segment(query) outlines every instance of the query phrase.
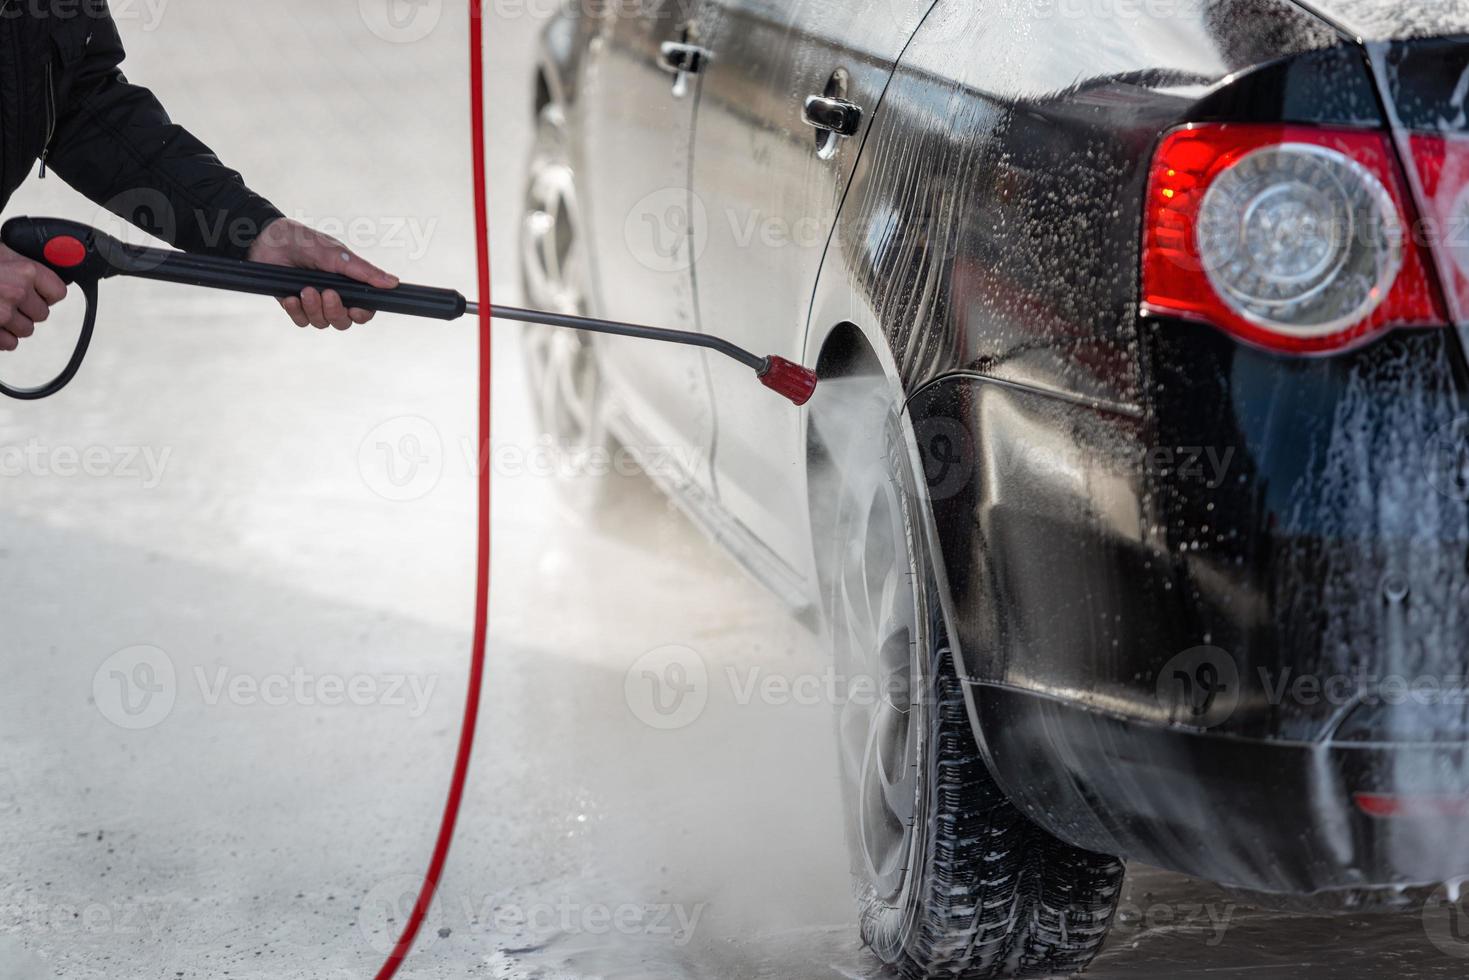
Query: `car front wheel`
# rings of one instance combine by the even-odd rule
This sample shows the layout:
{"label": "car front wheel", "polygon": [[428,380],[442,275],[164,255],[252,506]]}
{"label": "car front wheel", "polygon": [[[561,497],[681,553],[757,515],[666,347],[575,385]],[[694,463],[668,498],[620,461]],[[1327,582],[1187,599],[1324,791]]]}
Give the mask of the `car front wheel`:
{"label": "car front wheel", "polygon": [[[584,332],[541,325],[524,326],[522,336],[533,410],[543,438],[554,452],[561,498],[574,513],[593,513],[605,500],[610,462],[616,447],[606,425],[603,379],[595,349]],[[520,239],[522,284],[526,301],[532,308],[570,315],[588,315],[590,280],[574,170],[571,163],[561,109],[553,104],[540,110],[536,141],[530,160]]]}
{"label": "car front wheel", "polygon": [[[1039,828],[1007,800],[984,764],[970,724],[937,591],[906,439],[906,420],[870,398],[861,412],[839,411],[840,423],[824,427],[813,412],[812,443],[819,463],[813,501],[823,501],[814,525],[826,528],[830,558],[822,564],[826,617],[838,674],[847,681],[837,723],[849,849],[864,942],[886,963],[908,978],[1042,977],[1080,972],[1099,952],[1115,912],[1124,872],[1119,860],[1071,847]],[[873,424],[853,423],[866,415]]]}

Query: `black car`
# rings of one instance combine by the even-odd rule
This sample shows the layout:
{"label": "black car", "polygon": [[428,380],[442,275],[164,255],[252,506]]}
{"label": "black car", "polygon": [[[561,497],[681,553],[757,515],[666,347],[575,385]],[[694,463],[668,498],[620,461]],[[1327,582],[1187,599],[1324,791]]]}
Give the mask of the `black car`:
{"label": "black car", "polygon": [[641,452],[653,477],[759,577],[830,635],[840,674],[873,682],[838,699],[842,765],[864,941],[908,977],[1058,975],[1085,967],[1106,938],[1127,859],[1322,908],[1394,907],[1469,870],[1469,656],[1469,4],[1458,0],[610,0],[566,10],[544,33],[523,244],[529,300],[546,306],[717,334],[818,367],[824,387],[801,414],[704,352],[535,335],[530,364],[548,430],[584,451],[616,441]]}

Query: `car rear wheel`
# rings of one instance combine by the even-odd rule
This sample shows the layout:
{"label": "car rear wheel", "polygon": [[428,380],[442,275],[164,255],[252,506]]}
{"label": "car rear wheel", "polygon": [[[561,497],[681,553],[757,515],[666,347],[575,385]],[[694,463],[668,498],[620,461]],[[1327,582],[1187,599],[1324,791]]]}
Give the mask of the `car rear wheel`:
{"label": "car rear wheel", "polygon": [[[528,324],[522,335],[534,414],[543,438],[553,451],[563,499],[577,510],[593,510],[605,497],[608,472],[615,446],[606,426],[602,377],[594,348],[586,335],[578,331]],[[550,104],[541,110],[535,146],[530,161],[520,241],[522,283],[526,301],[532,308],[573,315],[587,315],[590,282],[576,192],[575,176],[567,149],[564,124],[560,108]]]}
{"label": "car rear wheel", "polygon": [[843,424],[849,446],[835,446],[818,421],[813,427],[812,444],[825,463],[813,477],[814,501],[834,501],[832,519],[815,523],[828,528],[831,560],[822,564],[827,622],[839,676],[846,681],[837,723],[849,847],[863,940],[882,960],[907,978],[1044,977],[1082,970],[1101,949],[1119,898],[1124,866],[1116,859],[1070,847],[1033,824],[1005,798],[982,760],[971,727],[938,597],[901,417],[880,408],[876,425]]}

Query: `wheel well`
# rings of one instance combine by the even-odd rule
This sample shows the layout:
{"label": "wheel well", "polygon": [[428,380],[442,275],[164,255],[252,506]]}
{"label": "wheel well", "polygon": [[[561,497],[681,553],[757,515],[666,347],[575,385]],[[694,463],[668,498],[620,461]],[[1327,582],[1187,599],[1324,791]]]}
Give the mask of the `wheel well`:
{"label": "wheel well", "polygon": [[[818,544],[816,571],[823,592],[829,581],[830,571],[820,550],[819,543],[830,539],[835,530],[831,500],[838,491],[840,479],[833,464],[833,455],[823,440],[816,415],[821,409],[818,403],[808,415],[806,453],[808,504],[813,538]],[[817,373],[824,385],[840,379],[868,376],[881,377],[883,373],[880,360],[863,332],[851,322],[843,322],[834,327],[824,340],[817,361]]]}
{"label": "wheel well", "polygon": [[845,321],[834,328],[824,342],[817,362],[817,372],[822,381],[865,374],[881,374],[881,364],[863,332],[853,324]]}
{"label": "wheel well", "polygon": [[[849,322],[843,322],[834,327],[824,340],[817,360],[816,371],[823,385],[840,379],[864,376],[882,376],[881,362],[866,337],[857,326]],[[808,416],[807,460],[808,476],[826,468],[831,456],[820,436],[819,427],[814,421],[814,414],[821,409],[817,404]]]}

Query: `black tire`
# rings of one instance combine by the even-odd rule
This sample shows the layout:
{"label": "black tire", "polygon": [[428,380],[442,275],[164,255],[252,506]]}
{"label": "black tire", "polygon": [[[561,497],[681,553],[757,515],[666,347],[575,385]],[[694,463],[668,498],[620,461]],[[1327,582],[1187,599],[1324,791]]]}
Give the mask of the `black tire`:
{"label": "black tire", "polygon": [[[853,686],[839,712],[838,730],[849,844],[863,940],[884,963],[909,978],[1047,977],[1081,972],[1101,949],[1120,898],[1124,867],[1117,859],[1068,846],[1038,827],[1009,802],[988,771],[974,737],[938,597],[937,582],[925,537],[904,420],[870,394],[864,407],[842,406],[835,435],[813,414],[813,501],[837,501],[828,520],[814,507],[816,532],[832,544],[832,560],[822,562],[827,623],[841,677],[865,677],[857,658],[863,616],[853,583],[873,594],[872,555],[889,551],[871,535],[878,507],[863,500],[886,499],[897,558],[913,583],[907,690],[893,657],[880,654],[865,661],[886,695],[872,711],[866,751],[853,752]],[[903,754],[912,771],[911,816],[898,843],[879,839],[902,821],[908,787],[892,788],[895,751],[876,743],[906,724]],[[878,649],[894,651],[902,644],[901,630],[891,640],[879,629]],[[851,575],[852,548],[856,542],[863,551],[861,575]],[[883,449],[877,465],[873,434],[882,433]],[[873,818],[875,797],[892,812]],[[853,759],[863,756],[863,770],[854,771]],[[858,462],[855,468],[837,462],[844,457]]]}
{"label": "black tire", "polygon": [[[596,513],[607,501],[612,465],[617,446],[607,427],[604,382],[594,346],[585,333],[539,325],[525,325],[521,334],[534,415],[543,440],[553,448],[561,476],[557,483],[560,499],[574,516]],[[525,301],[530,307],[575,315],[590,313],[590,269],[582,251],[582,228],[563,116],[559,107],[550,103],[539,112],[536,139],[528,165],[520,243],[521,279]]]}

